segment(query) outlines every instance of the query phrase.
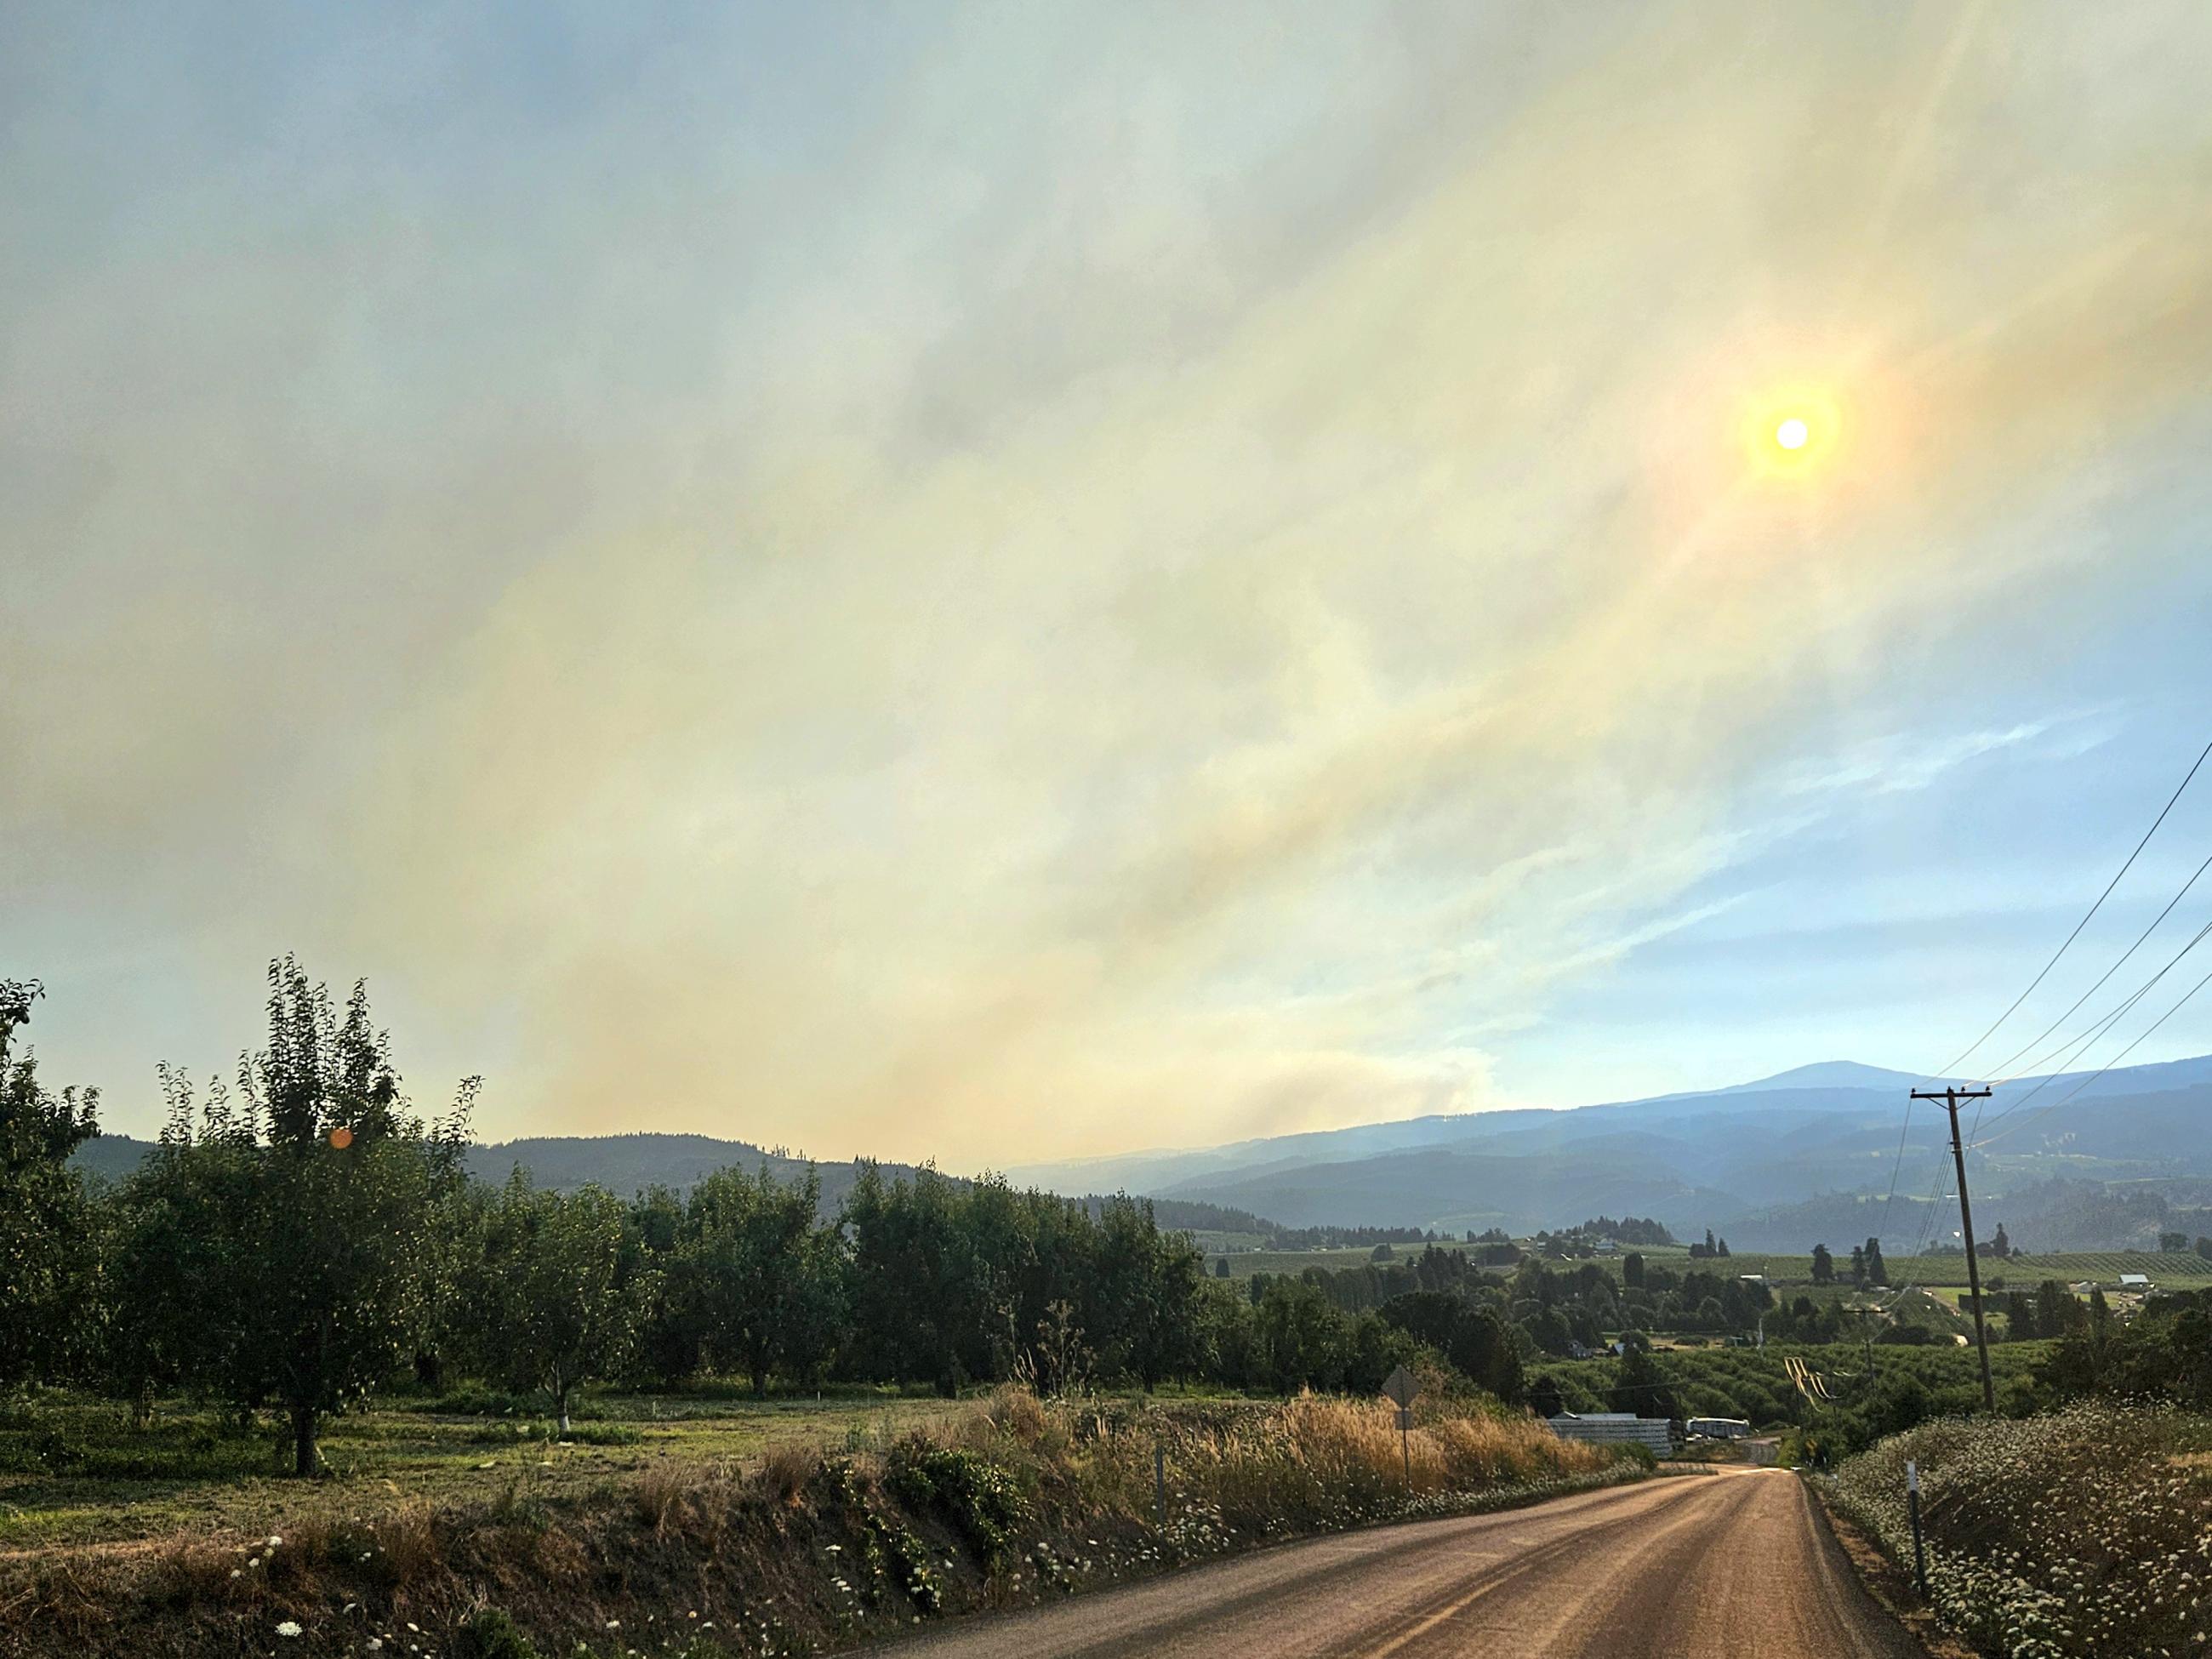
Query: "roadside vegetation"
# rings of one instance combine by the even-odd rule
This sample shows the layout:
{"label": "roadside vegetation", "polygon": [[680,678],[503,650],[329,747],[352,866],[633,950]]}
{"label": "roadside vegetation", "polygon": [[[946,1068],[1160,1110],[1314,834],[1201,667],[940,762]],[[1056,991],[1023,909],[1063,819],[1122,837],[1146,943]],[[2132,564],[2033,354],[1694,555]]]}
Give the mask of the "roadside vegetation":
{"label": "roadside vegetation", "polygon": [[[1649,1462],[1558,1439],[1528,1416],[1475,1398],[1429,1397],[1402,1452],[1392,1412],[1377,1403],[1304,1397],[1288,1402],[1104,1400],[1047,1401],[1012,1385],[922,1424],[854,1431],[832,1449],[781,1446],[750,1465],[723,1458],[665,1458],[580,1486],[513,1474],[497,1494],[473,1501],[384,1504],[352,1482],[347,1503],[246,1537],[179,1532],[149,1547],[48,1553],[0,1567],[0,1651],[23,1656],[412,1653],[500,1656],[678,1654],[698,1659],[805,1653],[883,1635],[961,1612],[1021,1606],[1275,1539],[1393,1518],[1468,1512],[1643,1477]],[[1164,1453],[1166,1505],[1156,1510],[1155,1449]]]}
{"label": "roadside vegetation", "polygon": [[2116,1655],[2195,1654],[2205,1651],[2212,1600],[2212,1421],[2174,1408],[2086,1401],[2024,1421],[1942,1419],[1887,1438],[1844,1465],[1829,1486],[1836,1503],[1908,1571],[1913,1559],[1905,1474],[1908,1459],[1920,1469],[1930,1601],[1940,1620],[1985,1650],[2023,1659],[2096,1659]]}

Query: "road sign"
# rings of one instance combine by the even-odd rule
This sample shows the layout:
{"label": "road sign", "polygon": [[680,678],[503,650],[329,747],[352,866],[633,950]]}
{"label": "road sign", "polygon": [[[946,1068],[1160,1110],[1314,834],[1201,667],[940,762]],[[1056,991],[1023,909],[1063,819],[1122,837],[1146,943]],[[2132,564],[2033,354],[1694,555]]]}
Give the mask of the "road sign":
{"label": "road sign", "polygon": [[1396,1417],[1401,1437],[1401,1459],[1407,1490],[1411,1492],[1409,1432],[1413,1422],[1412,1403],[1420,1392],[1419,1383],[1406,1367],[1401,1364],[1395,1367],[1382,1386],[1382,1395],[1396,1405]]}

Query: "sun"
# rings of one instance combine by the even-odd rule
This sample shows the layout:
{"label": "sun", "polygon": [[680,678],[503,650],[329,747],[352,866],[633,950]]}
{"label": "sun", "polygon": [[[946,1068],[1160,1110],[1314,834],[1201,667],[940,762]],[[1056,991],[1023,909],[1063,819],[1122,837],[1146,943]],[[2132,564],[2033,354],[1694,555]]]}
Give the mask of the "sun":
{"label": "sun", "polygon": [[1832,472],[1847,447],[1848,428],[1842,398],[1834,386],[1806,378],[1796,378],[1747,393],[1738,406],[1736,432],[1744,459],[1753,477],[1808,482]]}

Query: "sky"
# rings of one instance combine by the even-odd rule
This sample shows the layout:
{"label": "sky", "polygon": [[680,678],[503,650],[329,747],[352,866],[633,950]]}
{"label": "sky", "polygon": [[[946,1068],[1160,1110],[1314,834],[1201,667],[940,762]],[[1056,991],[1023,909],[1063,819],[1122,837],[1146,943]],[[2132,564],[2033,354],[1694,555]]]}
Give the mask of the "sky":
{"label": "sky", "polygon": [[[225,1071],[257,1037],[264,965],[287,951],[337,986],[363,976],[418,1104],[481,1073],[483,1137],[666,1129],[970,1168],[1509,1105],[1559,1105],[1728,1083],[1826,1058],[1933,1071],[2004,1007],[2094,898],[2212,734],[2212,12],[2185,3],[1460,5],[307,6],[7,7],[0,22],[0,972],[46,981],[31,1032],[48,1078],[100,1085],[111,1130],[156,1128],[155,1061]],[[2057,1015],[2212,853],[2212,777],[2201,778],[2021,1021]],[[2212,994],[2132,1057],[2212,1050]],[[2212,880],[2166,924],[2178,943],[2212,913]]]}

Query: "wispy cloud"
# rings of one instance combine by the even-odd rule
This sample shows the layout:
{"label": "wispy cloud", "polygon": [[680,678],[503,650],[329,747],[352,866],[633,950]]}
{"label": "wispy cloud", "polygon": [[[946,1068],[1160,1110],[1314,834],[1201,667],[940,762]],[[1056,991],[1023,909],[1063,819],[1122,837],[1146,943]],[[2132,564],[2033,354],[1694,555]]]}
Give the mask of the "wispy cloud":
{"label": "wispy cloud", "polygon": [[[0,728],[10,906],[100,907],[147,933],[244,963],[284,946],[388,987],[429,1066],[491,1070],[494,1131],[670,1126],[974,1163],[1493,1104],[1498,1049],[1560,991],[1727,904],[1700,887],[1777,832],[1772,781],[1808,812],[1833,791],[1917,789],[1978,757],[2070,741],[2081,722],[1896,730],[1873,694],[1929,675],[1948,636],[2079,566],[2083,521],[2120,480],[2152,474],[2212,367],[2212,128],[2172,39],[2194,14],[1984,21],[1970,36],[1914,15],[1665,5],[1517,13],[1060,20],[1001,9],[867,43],[751,38],[703,16],[677,46],[566,41],[536,87],[495,55],[292,40],[314,90],[280,94],[219,63],[145,188],[43,94],[19,131],[73,137],[88,200],[33,199],[50,233],[9,275],[0,465],[22,491]],[[1784,483],[1745,464],[1744,402],[1809,376],[1849,409],[1850,436],[1823,478]],[[151,74],[154,41],[58,66],[64,88]],[[418,142],[402,91],[427,76],[453,102]],[[781,53],[838,120],[761,73]],[[33,144],[16,140],[6,188],[31,191]]]}

